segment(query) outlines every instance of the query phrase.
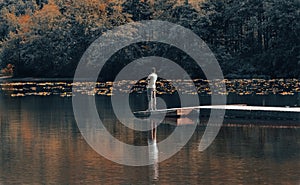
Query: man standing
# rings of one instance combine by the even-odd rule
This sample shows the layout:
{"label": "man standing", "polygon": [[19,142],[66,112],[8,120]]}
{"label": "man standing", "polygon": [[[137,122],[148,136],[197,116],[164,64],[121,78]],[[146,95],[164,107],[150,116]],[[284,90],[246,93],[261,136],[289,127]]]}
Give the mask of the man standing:
{"label": "man standing", "polygon": [[156,70],[153,66],[152,71],[152,72],[147,78],[148,83],[147,88],[147,93],[149,105],[148,106],[148,110],[156,110],[156,82],[158,77],[156,73]]}

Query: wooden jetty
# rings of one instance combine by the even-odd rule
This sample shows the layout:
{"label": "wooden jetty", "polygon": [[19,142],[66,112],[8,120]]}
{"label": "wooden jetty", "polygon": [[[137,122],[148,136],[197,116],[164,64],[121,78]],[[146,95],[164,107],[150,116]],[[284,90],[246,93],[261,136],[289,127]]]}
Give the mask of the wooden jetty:
{"label": "wooden jetty", "polygon": [[200,117],[210,117],[210,111],[214,109],[219,110],[226,110],[225,118],[248,119],[283,119],[300,120],[300,107],[281,107],[259,106],[237,105],[205,105],[203,106],[194,106],[190,107],[174,108],[160,109],[148,111],[140,111],[134,112],[134,115],[138,117],[147,117],[151,114],[152,115],[166,114],[166,117],[182,117],[189,116],[194,113],[200,113]]}

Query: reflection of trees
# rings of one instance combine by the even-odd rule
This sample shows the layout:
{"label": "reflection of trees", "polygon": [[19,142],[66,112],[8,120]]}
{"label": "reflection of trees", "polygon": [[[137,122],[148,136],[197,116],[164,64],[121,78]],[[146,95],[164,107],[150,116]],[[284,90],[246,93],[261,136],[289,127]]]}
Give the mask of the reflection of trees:
{"label": "reflection of trees", "polygon": [[300,146],[297,142],[297,136],[296,132],[298,132],[292,128],[288,129],[284,129],[272,128],[272,125],[268,128],[258,127],[260,126],[252,127],[226,127],[226,126],[221,129],[219,133],[220,137],[224,139],[224,143],[216,141],[217,146],[222,150],[226,148],[229,153],[234,154],[239,156],[250,157],[266,157],[271,158],[275,160],[279,159],[290,158],[298,150]]}
{"label": "reflection of trees", "polygon": [[[73,119],[70,99],[63,99],[54,96],[50,97],[32,97],[16,98],[0,97],[0,177],[6,177],[1,182],[30,184],[38,182],[60,184],[75,184],[79,182],[88,182],[100,184],[142,184],[151,181],[149,174],[154,174],[153,166],[139,167],[129,167],[116,164],[101,157],[89,147],[82,137]],[[217,184],[221,182],[225,184],[273,184],[275,179],[276,183],[281,184],[291,183],[296,185],[299,181],[298,173],[299,163],[299,129],[262,128],[264,127],[223,127],[213,144],[204,152],[199,152],[197,148],[205,127],[198,128],[188,144],[173,157],[159,164],[159,178],[158,183],[167,184],[171,181],[178,184]],[[171,133],[174,126],[166,125],[160,125],[157,134],[157,139],[167,136]],[[117,148],[112,148],[111,152],[121,156],[122,150]],[[130,138],[140,137],[127,132],[128,142],[133,142]],[[103,109],[101,113],[106,113],[104,109],[109,107],[99,105],[98,109]],[[120,133],[125,133],[122,127],[114,127]],[[107,123],[111,120],[105,117]],[[113,124],[115,120],[109,123]]]}
{"label": "reflection of trees", "polygon": [[[221,182],[225,184],[249,184],[274,183],[274,177],[276,176],[275,182],[284,184],[288,182],[297,183],[299,179],[296,170],[299,166],[297,162],[298,156],[299,144],[296,144],[298,140],[299,131],[292,129],[288,129],[248,127],[223,127],[211,146],[203,152],[197,151],[197,145],[203,134],[205,127],[199,127],[196,131],[191,140],[184,148],[184,149],[174,156],[171,160],[160,163],[160,181],[165,175],[172,174],[181,174],[180,176],[172,175],[172,181],[177,183],[206,184],[218,184]],[[168,169],[168,173],[164,173],[163,169]],[[284,175],[282,175],[284,170]]]}

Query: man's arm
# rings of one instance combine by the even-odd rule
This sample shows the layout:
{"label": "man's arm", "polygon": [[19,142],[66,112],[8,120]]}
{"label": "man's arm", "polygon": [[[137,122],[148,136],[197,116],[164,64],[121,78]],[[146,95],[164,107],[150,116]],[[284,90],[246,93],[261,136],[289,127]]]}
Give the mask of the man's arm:
{"label": "man's arm", "polygon": [[150,79],[150,74],[146,79],[147,83],[149,83]]}

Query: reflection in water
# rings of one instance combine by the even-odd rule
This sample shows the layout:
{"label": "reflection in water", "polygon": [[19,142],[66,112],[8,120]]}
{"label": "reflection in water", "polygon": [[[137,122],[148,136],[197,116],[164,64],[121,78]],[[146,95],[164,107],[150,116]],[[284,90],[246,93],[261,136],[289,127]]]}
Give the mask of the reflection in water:
{"label": "reflection in water", "polygon": [[[197,148],[206,126],[199,126],[190,140],[178,153],[171,158],[156,165],[137,167],[124,166],[112,162],[100,156],[86,143],[78,129],[72,113],[71,99],[49,96],[51,97],[32,97],[14,98],[0,97],[0,184],[152,184],[154,180],[156,184],[264,184],[299,184],[300,178],[300,128],[277,128],[253,126],[240,126],[222,127],[217,137],[210,147],[203,152],[199,152]],[[103,117],[107,130],[120,140],[131,144],[146,145],[156,139],[157,144],[173,132],[175,125],[166,121],[166,124],[159,124],[155,130],[148,133],[140,132],[135,132],[125,127],[109,114],[111,108],[108,104],[106,96],[97,98],[99,112],[106,113]],[[146,157],[153,161],[158,160],[162,149],[154,147],[145,153]],[[111,148],[111,155],[122,155],[122,149],[114,148],[112,143],[106,143],[107,148]],[[180,125],[188,127],[190,125]]]}
{"label": "reflection in water", "polygon": [[193,118],[187,117],[181,117],[177,118],[171,117],[167,117],[164,119],[164,123],[171,124],[177,126],[184,125],[188,125],[195,124],[199,123],[199,119],[197,118],[191,117]]}
{"label": "reflection in water", "polygon": [[158,157],[159,151],[157,145],[156,132],[157,126],[159,123],[155,122],[157,121],[152,119],[148,121],[150,122],[152,128],[149,132],[148,130],[148,138],[149,156],[149,162],[153,168],[153,179],[156,180],[158,179],[159,175],[158,167],[159,169],[158,159],[159,155]]}

